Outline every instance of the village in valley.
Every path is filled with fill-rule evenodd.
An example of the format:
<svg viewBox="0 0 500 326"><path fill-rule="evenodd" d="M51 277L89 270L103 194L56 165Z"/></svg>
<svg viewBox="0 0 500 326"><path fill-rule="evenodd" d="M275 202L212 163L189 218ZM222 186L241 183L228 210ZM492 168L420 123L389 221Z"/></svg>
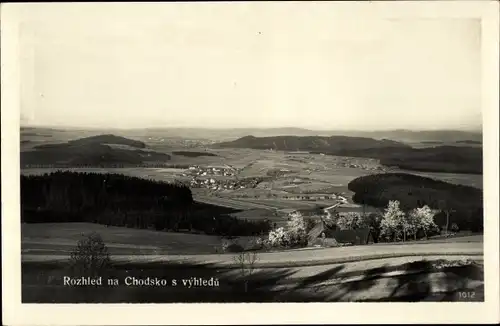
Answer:
<svg viewBox="0 0 500 326"><path fill-rule="evenodd" d="M21 20L16 51L23 54L14 64L23 68L11 89L17 89L15 115L4 120L17 134L10 138L18 143L1 148L16 169L1 172L21 183L11 189L20 201L4 202L20 215L7 218L8 230L21 230L12 246L21 250L22 303L162 303L462 301L468 300L485 301L484 259L485 199L491 200L491 193L483 193L483 175L494 176L483 161L483 122L481 79L482 19L390 19L376 10L372 20L338 19L343 10L323 10L335 2L272 4L212 3L169 5L150 4L137 10L103 6L102 11L71 5L18 10ZM101 276L113 279L161 279L158 286L119 284L97 287L68 286L62 280Z"/></svg>

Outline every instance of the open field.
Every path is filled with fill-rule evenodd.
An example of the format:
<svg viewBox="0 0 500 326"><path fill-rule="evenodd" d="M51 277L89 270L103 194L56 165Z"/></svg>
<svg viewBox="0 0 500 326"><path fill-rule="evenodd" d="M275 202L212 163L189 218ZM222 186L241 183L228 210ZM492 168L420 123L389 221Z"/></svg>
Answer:
<svg viewBox="0 0 500 326"><path fill-rule="evenodd" d="M347 184L350 180L363 175L384 172L378 169L379 165L372 159L351 158L314 154L288 154L284 152L274 152L262 150L234 149L221 149L212 151L216 156L189 158L184 157L173 159L168 163L183 165L227 165L241 170L238 177L263 176L269 171L280 169L288 169L287 178L302 178L324 182L340 187ZM402 172L423 175L449 182L477 186L481 185L482 176L478 175L423 172L414 172L397 170ZM23 169L22 173L46 173L54 169L47 168L45 169ZM141 174L133 168L123 169L115 169L109 168L108 170L116 170L116 173L130 173ZM159 169L141 167L136 170L148 170L157 177L161 177L161 170ZM76 170L91 170L99 171L104 169L85 168Z"/></svg>
<svg viewBox="0 0 500 326"><path fill-rule="evenodd" d="M192 263L212 263L225 265L234 263L231 254L214 254L215 248L221 245L221 239L217 236L177 233L131 229L119 227L109 227L86 223L58 223L54 224L45 223L41 224L22 224L22 241L23 261L41 261L66 260L69 256L69 252L82 237L83 233L87 234L93 231L99 232L110 249L115 261L132 262L188 261ZM445 239L441 241L425 243L414 242L359 246L332 248L318 248L260 253L259 265L266 266L314 265L365 259L426 255L482 255L483 249L482 237L474 236L469 242L452 239ZM448 243L444 247L443 242Z"/></svg>
<svg viewBox="0 0 500 326"><path fill-rule="evenodd" d="M236 149L222 149L211 151L218 156L173 158L170 163L186 166L192 165L207 166L228 166L234 168L237 172L233 177L219 176L209 176L220 183L231 179L238 180L250 177L263 177L267 178L252 188L227 190L215 194L193 188L194 200L240 209L248 209L259 208L274 209L293 208L297 209L314 207L318 205L329 206L336 201L319 201L291 200L283 197L310 193L330 194L334 193L341 194L350 200L352 193L347 188L348 182L360 176L383 172L375 160L369 159L338 157L326 155L300 154L260 150ZM187 174L185 169L146 168L142 167L134 168L73 168L68 170L83 172L115 173L170 182L178 181L189 182L191 177ZM474 186L482 189L482 176L461 174L409 172L411 173L438 179L447 182ZM47 168L21 169L21 174L37 174L50 173L56 169ZM246 191L249 198L239 198L242 191Z"/></svg>
<svg viewBox="0 0 500 326"><path fill-rule="evenodd" d="M248 203L266 205L270 207L273 207L277 209L285 209L289 208L296 209L307 209L314 208L318 206L327 206L334 205L335 201L328 202L322 201L302 201L272 199L248 199L244 198L239 200Z"/></svg>
<svg viewBox="0 0 500 326"><path fill-rule="evenodd" d="M83 238L82 234L87 234L98 231L109 248L112 254L128 254L133 253L138 255L145 254L168 254L179 253L188 254L215 253L215 247L220 247L221 241L220 237L200 234L193 234L169 232L161 232L149 230L141 230L122 227L117 227L86 223L42 223L38 224L22 224L22 252L28 254L48 254L53 253L58 254L62 253L67 254L76 245L77 241Z"/></svg>
<svg viewBox="0 0 500 326"><path fill-rule="evenodd" d="M255 203L248 201L237 199L226 198L213 196L204 196L198 195L194 196L194 200L200 202L220 206L243 210L250 209L276 209L277 207L270 205L263 204L259 203Z"/></svg>
<svg viewBox="0 0 500 326"><path fill-rule="evenodd" d="M459 291L474 292L473 301L484 301L484 280L482 268L483 252L482 236L475 236L415 243L401 243L333 248L315 248L259 253L250 277L242 277L239 264L234 260L238 254L213 254L214 247L220 245L220 237L213 236L141 230L84 223L68 223L46 224L22 224L22 299L23 303L122 302L134 303L199 302L256 302L363 301L378 300L401 301L460 301ZM95 230L101 234L111 253L112 265L103 275L104 283L109 278L117 279L121 284L111 287L72 287L63 285L64 276L72 275L67 266L70 253L82 235ZM124 284L126 277L140 279L161 279L167 282L178 281L180 286L136 286ZM436 260L456 261L467 259L476 260L480 264L436 269ZM185 287L182 282L194 277L210 280L216 279L219 285L212 287Z"/></svg>
<svg viewBox="0 0 500 326"><path fill-rule="evenodd" d="M449 256L463 256L474 257L481 260L483 256L483 244L478 242L448 242L445 247L442 242L418 244L414 243L385 245L381 246L371 245L330 248L316 248L259 253L259 261L255 263L254 267L265 268L285 268L334 264L363 261L368 260L418 256L438 256L442 258ZM208 264L237 268L238 264L234 260L235 254L146 254L118 254L113 256L113 261L120 264L137 263L175 263ZM55 263L68 261L70 254L66 251L58 253L54 251L50 252L28 253L22 255L22 262L50 262Z"/></svg>
<svg viewBox="0 0 500 326"><path fill-rule="evenodd" d="M330 206L337 202L335 201L314 201L296 200L274 199L261 198L257 199L253 198L231 198L229 194L224 196L212 196L208 197L194 196L195 200L202 202L209 203L212 201L218 205L222 206L235 204L235 206L239 205L243 208L246 204L248 208L259 208L276 209L276 210L289 208L296 209L310 209L319 206Z"/></svg>

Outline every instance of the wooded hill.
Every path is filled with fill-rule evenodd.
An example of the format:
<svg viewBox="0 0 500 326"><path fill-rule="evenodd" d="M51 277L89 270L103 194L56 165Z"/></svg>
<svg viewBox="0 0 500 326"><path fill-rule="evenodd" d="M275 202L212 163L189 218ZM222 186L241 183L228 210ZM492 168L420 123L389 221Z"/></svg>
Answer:
<svg viewBox="0 0 500 326"><path fill-rule="evenodd" d="M411 148L410 146L402 143L390 140L378 140L371 138L358 137L336 136L327 137L317 136L307 136L303 137L297 136L257 137L252 136L246 136L230 142L225 142L214 144L214 147L223 148L241 148L264 149L270 149L284 151L322 151L325 153L332 153L344 150L359 150L377 148Z"/></svg>
<svg viewBox="0 0 500 326"><path fill-rule="evenodd" d="M50 144L44 144L35 147L35 150L22 152L20 157L21 167L40 166L63 167L125 167L141 165L165 163L171 159L170 155L144 149L147 146L142 142L112 135L100 135L98 136L88 137L70 141L66 143Z"/></svg>
<svg viewBox="0 0 500 326"><path fill-rule="evenodd" d="M436 224L442 226L446 224L446 210L449 214L450 223L456 223L461 230L468 230L476 232L483 230L483 192L479 189L462 185L456 185L424 177L409 174L397 173L389 173L385 174L378 174L360 177L353 180L348 184L348 188L355 193L353 197L354 202L384 209L390 200L399 200L402 209L408 211L412 209L426 205L434 209L443 211L436 216Z"/></svg>
<svg viewBox="0 0 500 326"><path fill-rule="evenodd" d="M134 228L176 231L185 230L224 236L236 236L257 235L270 230L270 224L265 221L252 222L228 216L236 210L194 202L189 187L117 174L60 172L36 176L21 176L21 192L22 222L29 223L86 222Z"/></svg>

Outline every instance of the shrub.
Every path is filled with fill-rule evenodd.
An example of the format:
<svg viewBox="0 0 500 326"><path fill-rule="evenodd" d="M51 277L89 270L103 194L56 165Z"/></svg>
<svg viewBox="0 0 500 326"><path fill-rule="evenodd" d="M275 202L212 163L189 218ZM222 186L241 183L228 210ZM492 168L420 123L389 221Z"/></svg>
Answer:
<svg viewBox="0 0 500 326"><path fill-rule="evenodd" d="M267 250L272 248L272 246L269 240L270 239L262 239L262 248L263 250Z"/></svg>
<svg viewBox="0 0 500 326"><path fill-rule="evenodd" d="M84 276L95 277L102 276L110 264L110 259L107 246L105 244L101 236L97 233L93 232L78 242L76 248L71 252L70 259L70 267L73 273L79 276Z"/></svg>
<svg viewBox="0 0 500 326"><path fill-rule="evenodd" d="M275 230L273 230L269 233L269 237L268 239L270 246L275 247L284 247L289 246L289 245L291 241L289 233L285 231L284 227L280 227Z"/></svg>
<svg viewBox="0 0 500 326"><path fill-rule="evenodd" d="M222 250L225 252L234 253L239 253L245 251L243 247L240 244L228 242L224 242L222 246Z"/></svg>
<svg viewBox="0 0 500 326"><path fill-rule="evenodd" d="M455 223L454 222L451 226L451 231L455 233L459 232L459 228L457 224Z"/></svg>

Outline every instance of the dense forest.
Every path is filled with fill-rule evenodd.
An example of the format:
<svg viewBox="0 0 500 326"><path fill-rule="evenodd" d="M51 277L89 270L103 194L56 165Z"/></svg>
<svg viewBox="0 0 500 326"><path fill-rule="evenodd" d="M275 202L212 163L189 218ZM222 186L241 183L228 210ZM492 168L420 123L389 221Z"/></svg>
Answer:
<svg viewBox="0 0 500 326"><path fill-rule="evenodd" d="M385 174L378 174L360 177L353 180L348 184L348 188L355 193L353 198L355 202L380 208L385 208L390 200L399 200L401 208L408 211L414 208L426 205L441 212L436 215L436 224L442 226L446 224L446 217L448 213L450 223L456 223L461 230L469 230L474 232L483 231L483 195L481 190L473 187L452 184L424 177L409 174L397 173L389 173Z"/></svg>
<svg viewBox="0 0 500 326"><path fill-rule="evenodd" d="M478 174L482 174L483 169L482 148L478 147L458 146L439 146L419 149L413 149L410 151L396 151L387 155L378 156L380 163L387 166L396 166L402 169L422 171L433 172L463 173Z"/></svg>
<svg viewBox="0 0 500 326"><path fill-rule="evenodd" d="M252 222L230 216L235 210L194 202L189 188L179 184L173 184L116 174L61 172L35 176L21 176L21 192L22 222L28 223L87 222L135 228L175 231L190 231L223 236L239 236L256 235L269 231L271 224L267 221Z"/></svg>

